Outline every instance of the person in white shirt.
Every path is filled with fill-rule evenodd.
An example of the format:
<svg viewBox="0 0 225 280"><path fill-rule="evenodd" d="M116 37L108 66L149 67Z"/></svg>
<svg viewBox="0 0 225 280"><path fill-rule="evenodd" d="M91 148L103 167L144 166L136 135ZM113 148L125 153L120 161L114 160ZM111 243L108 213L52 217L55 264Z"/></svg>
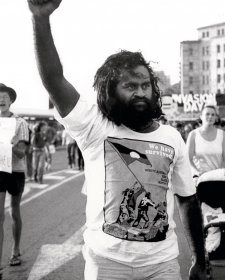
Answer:
<svg viewBox="0 0 225 280"><path fill-rule="evenodd" d="M190 162L192 169L193 176L197 178L198 177L206 172L217 169L221 168L225 168L225 132L221 129L215 127L215 124L217 116L217 111L215 106L210 104L206 104L203 108L201 115L201 119L202 123L200 127L191 131L188 136L187 141L187 146L189 157Z"/></svg>
<svg viewBox="0 0 225 280"><path fill-rule="evenodd" d="M204 246L202 228L202 218L194 187L184 143L179 133L173 128L167 125L161 125L156 120L162 114L160 92L157 84L157 80L150 66L145 60L140 52L121 51L110 56L98 70L95 77L94 86L97 92L97 104L93 104L80 95L72 85L64 78L62 66L54 44L50 28L49 16L60 4L61 0L54 0L39 4L37 1L28 2L32 14L36 52L41 78L59 114L57 118L76 141L84 156L86 185L87 191L86 224L87 228L84 234L85 280L153 279L168 280L176 280L180 279L177 238L174 230L175 224L173 219L174 201L174 193L177 200L193 256L193 262L190 271L190 279L206 279ZM142 218L135 223L138 213L138 206L143 199L151 196L153 202L145 212ZM161 219L154 220L161 211ZM124 211L121 217L121 203ZM129 211L129 207L133 207L134 211Z"/></svg>
<svg viewBox="0 0 225 280"><path fill-rule="evenodd" d="M10 196L11 202L12 229L13 235L13 239L12 254L9 263L11 266L20 265L21 261L20 242L22 230L22 220L20 212L20 204L22 195L24 190L25 182L25 156L28 142L29 138L28 125L25 120L14 114L10 110L11 105L16 99L17 95L14 89L3 84L0 84L0 118L15 118L16 122L15 133L11 142L12 146L12 173L0 171L0 279L2 279L2 270L1 265L3 246L4 231L3 224L4 226L5 210L5 203L6 193L8 192ZM1 127L0 132L1 134Z"/></svg>

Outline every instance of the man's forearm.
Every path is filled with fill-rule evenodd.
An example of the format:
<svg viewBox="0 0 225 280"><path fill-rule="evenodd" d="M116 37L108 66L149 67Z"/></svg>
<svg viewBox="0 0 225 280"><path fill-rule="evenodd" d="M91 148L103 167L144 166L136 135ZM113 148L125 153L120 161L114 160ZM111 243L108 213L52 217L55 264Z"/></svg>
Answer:
<svg viewBox="0 0 225 280"><path fill-rule="evenodd" d="M64 77L63 72L63 68L57 51L54 42L51 31L50 25L49 16L33 16L33 24L35 45L36 57L38 65L39 72L43 83L49 94L51 100L56 107L62 117L66 116L75 106L79 98L79 94L75 89Z"/></svg>
<svg viewBox="0 0 225 280"><path fill-rule="evenodd" d="M184 226L185 231L192 254L198 264L199 265L204 268L205 266L205 251L203 233L203 222L201 210L199 203L196 196L184 197L176 196L178 204L179 209L180 217Z"/></svg>
<svg viewBox="0 0 225 280"><path fill-rule="evenodd" d="M53 91L58 79L63 79L63 71L61 63L55 46L51 31L49 17L47 16L42 17L33 17L33 23L34 35L35 45L36 57L38 65L39 72L43 83L47 90L48 90L51 95L52 90Z"/></svg>

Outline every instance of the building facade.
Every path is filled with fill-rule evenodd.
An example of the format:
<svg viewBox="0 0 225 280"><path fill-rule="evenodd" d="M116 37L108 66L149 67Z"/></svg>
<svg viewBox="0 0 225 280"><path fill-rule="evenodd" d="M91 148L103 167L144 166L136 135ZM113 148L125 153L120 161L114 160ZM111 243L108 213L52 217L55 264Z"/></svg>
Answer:
<svg viewBox="0 0 225 280"><path fill-rule="evenodd" d="M192 41L185 41L181 42L181 94L185 95L190 94L197 94L201 95L210 94L216 95L217 94L225 94L225 22L223 23L217 24L204 27L198 28L198 40Z"/></svg>

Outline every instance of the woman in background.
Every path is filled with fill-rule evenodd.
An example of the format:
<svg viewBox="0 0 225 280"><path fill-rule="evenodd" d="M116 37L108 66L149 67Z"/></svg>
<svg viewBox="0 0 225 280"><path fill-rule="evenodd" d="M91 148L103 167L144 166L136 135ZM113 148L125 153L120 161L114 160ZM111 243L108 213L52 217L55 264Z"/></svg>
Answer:
<svg viewBox="0 0 225 280"><path fill-rule="evenodd" d="M193 173L193 177L198 178L202 174L209 171L225 167L225 132L221 129L216 128L214 124L215 124L217 118L217 114L216 107L212 105L206 105L203 109L201 113L201 117L202 125L195 129L190 132L187 139L187 147L189 155L189 158Z"/></svg>
<svg viewBox="0 0 225 280"><path fill-rule="evenodd" d="M223 203L220 203L217 191L218 191L217 186L221 186L220 179L224 185L224 175L220 176L224 174L225 160L225 133L223 130L216 127L217 114L215 106L208 105L203 108L201 115L202 125L198 128L190 132L187 141L187 146L191 165L193 172L193 176L196 181L196 186L200 186L199 182L204 182L204 187L199 189L198 194L201 202L207 193L207 204L204 202L201 203L202 212L206 225L208 221L207 216L209 214L216 216L224 211ZM206 251L210 253L219 247L221 240L221 232L219 227L213 227L208 229L207 237L205 243ZM209 201L209 196L207 192L209 186L211 190L211 185L212 185L214 193L209 194L212 198L215 193L215 198L219 200L214 203L220 207L213 207ZM220 181L213 182L213 178Z"/></svg>

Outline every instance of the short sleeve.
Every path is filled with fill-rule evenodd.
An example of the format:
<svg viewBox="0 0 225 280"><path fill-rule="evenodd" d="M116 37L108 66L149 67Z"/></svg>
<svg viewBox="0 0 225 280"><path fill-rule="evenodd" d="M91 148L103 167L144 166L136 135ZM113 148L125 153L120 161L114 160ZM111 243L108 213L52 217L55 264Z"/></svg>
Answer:
<svg viewBox="0 0 225 280"><path fill-rule="evenodd" d="M188 155L185 143L180 135L178 135L178 145L176 161L174 166L172 180L171 178L172 185L172 189L174 193L179 195L182 196L188 196L192 195L196 193L196 189L194 181L192 176L191 171L190 163L188 159Z"/></svg>
<svg viewBox="0 0 225 280"><path fill-rule="evenodd" d="M88 101L83 97L81 95L76 105L70 113L66 117L62 118L59 115L55 110L55 118L64 126L66 131L76 140L79 145L81 149L85 149L89 145L95 143L102 140L101 137L103 137L110 126L109 121L105 118L104 118L102 114L98 108L97 104Z"/></svg>

